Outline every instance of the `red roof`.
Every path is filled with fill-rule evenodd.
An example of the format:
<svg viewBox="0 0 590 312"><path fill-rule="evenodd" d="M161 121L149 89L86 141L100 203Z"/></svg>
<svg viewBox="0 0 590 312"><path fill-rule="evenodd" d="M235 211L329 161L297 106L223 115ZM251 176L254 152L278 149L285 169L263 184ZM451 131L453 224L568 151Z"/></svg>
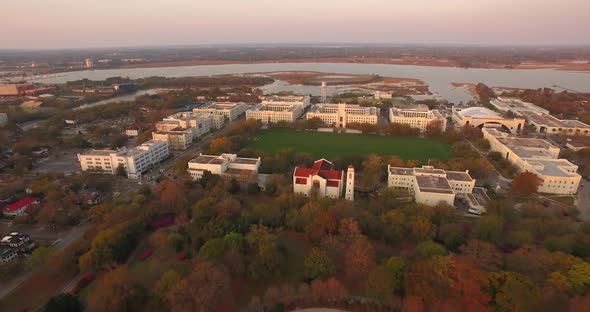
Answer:
<svg viewBox="0 0 590 312"><path fill-rule="evenodd" d="M39 198L33 197L26 197L14 203L3 208L3 211L8 212L13 212L18 211L24 208L26 208L30 205L39 200Z"/></svg>
<svg viewBox="0 0 590 312"><path fill-rule="evenodd" d="M315 169L304 168L296 167L295 170L294 175L297 177L309 177L309 176L317 174L317 170Z"/></svg>
<svg viewBox="0 0 590 312"><path fill-rule="evenodd" d="M328 180L341 180L342 174L342 172L341 171L333 170L320 170L318 175Z"/></svg>
<svg viewBox="0 0 590 312"><path fill-rule="evenodd" d="M339 181L332 180L328 180L330 181L327 181L327 186L330 187L338 187L339 185Z"/></svg>
<svg viewBox="0 0 590 312"><path fill-rule="evenodd" d="M341 180L342 176L342 171L332 170L333 166L332 163L324 159L322 159L315 162L312 168L302 168L296 167L294 173L295 177L309 177L313 175L317 175L325 179L330 180Z"/></svg>
<svg viewBox="0 0 590 312"><path fill-rule="evenodd" d="M300 184L304 185L307 184L307 179L303 178L296 178L295 182L296 184Z"/></svg>
<svg viewBox="0 0 590 312"><path fill-rule="evenodd" d="M320 159L320 160L315 161L313 167L311 168L322 170L330 170L333 168L333 164L330 162L324 159Z"/></svg>

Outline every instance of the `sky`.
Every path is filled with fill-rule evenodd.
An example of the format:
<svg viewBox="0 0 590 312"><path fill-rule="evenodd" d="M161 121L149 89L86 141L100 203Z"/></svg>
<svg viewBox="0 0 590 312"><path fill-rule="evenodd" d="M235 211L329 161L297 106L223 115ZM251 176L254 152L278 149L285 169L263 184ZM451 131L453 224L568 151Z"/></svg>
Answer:
<svg viewBox="0 0 590 312"><path fill-rule="evenodd" d="M69 0L30 0L26 1L4 0L0 7L0 49L40 49L217 44L291 43L442 44L527 45L590 45L590 0L326 0L97 0L91 1Z"/></svg>

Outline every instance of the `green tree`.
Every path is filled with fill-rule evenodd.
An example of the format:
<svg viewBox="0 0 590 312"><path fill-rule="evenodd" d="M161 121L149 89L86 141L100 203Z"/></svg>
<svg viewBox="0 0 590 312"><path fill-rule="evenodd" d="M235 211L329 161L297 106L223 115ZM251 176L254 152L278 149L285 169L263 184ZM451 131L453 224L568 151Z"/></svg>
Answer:
<svg viewBox="0 0 590 312"><path fill-rule="evenodd" d="M448 253L444 246L443 246L432 241L427 241L419 244L416 248L415 253L417 257L421 259L425 259L430 258L434 256L444 256Z"/></svg>
<svg viewBox="0 0 590 312"><path fill-rule="evenodd" d="M325 278L331 275L334 271L334 265L329 257L325 252L318 248L314 246L311 250L306 257L304 261L304 274L307 279L312 280L318 278Z"/></svg>
<svg viewBox="0 0 590 312"><path fill-rule="evenodd" d="M170 270L165 273L162 276L156 283L154 287L154 293L155 297L159 302L163 303L167 303L167 297L168 293L172 287L176 285L182 278L175 270Z"/></svg>
<svg viewBox="0 0 590 312"><path fill-rule="evenodd" d="M497 215L490 214L480 218L476 221L475 226L473 232L473 237L481 240L493 243L497 243L500 239L503 231L504 223L503 218Z"/></svg>
<svg viewBox="0 0 590 312"><path fill-rule="evenodd" d="M82 305L77 297L72 295L68 293L63 293L65 294L60 294L51 298L43 308L43 312L82 312Z"/></svg>
<svg viewBox="0 0 590 312"><path fill-rule="evenodd" d="M590 288L590 263L584 262L585 263L574 264L567 272L567 277L574 291L575 292L580 295L584 295Z"/></svg>
<svg viewBox="0 0 590 312"><path fill-rule="evenodd" d="M29 269L33 270L37 270L41 269L51 255L53 254L53 250L49 248L42 246L33 251L30 256L26 258L26 264Z"/></svg>
<svg viewBox="0 0 590 312"><path fill-rule="evenodd" d="M116 170L116 175L123 177L125 177L127 176L127 172L123 164L119 164Z"/></svg>
<svg viewBox="0 0 590 312"><path fill-rule="evenodd" d="M526 276L519 273L509 272L501 272L497 273L492 273L490 277L490 290L495 302L498 311L535 311L535 305L540 297L540 293L538 287Z"/></svg>

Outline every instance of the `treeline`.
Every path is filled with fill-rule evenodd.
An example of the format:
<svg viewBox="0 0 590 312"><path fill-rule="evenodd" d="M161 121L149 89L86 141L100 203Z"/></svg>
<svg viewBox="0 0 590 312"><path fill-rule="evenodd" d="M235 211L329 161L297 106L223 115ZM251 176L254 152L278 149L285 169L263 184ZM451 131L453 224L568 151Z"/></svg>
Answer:
<svg viewBox="0 0 590 312"><path fill-rule="evenodd" d="M80 263L82 267L102 274L88 296L88 308L96 312L108 305L113 311L154 309L163 311L192 310L205 307L209 310L237 311L284 310L319 305L353 310L360 309L375 311L456 311L458 306L465 311L551 311L558 310L585 311L590 285L590 225L533 201L527 201L516 211L511 200L492 201L488 206L488 215L477 219L461 217L454 208L442 205L429 207L403 202L397 190L381 189L375 196L350 202L341 200L309 199L292 194L288 178L276 176L271 181L273 192L255 194L234 188L229 180L212 179L203 185L188 183L184 180L167 180L156 187L155 192L139 195L131 202L100 206L92 210L100 229ZM123 264L130 247L124 237L146 231L126 220L147 220L155 211L176 213L176 227L161 229L150 235L149 246L159 253L149 264L159 268L155 273ZM167 259L176 254L186 254L189 260L180 265ZM97 261L87 261L89 254Z"/></svg>

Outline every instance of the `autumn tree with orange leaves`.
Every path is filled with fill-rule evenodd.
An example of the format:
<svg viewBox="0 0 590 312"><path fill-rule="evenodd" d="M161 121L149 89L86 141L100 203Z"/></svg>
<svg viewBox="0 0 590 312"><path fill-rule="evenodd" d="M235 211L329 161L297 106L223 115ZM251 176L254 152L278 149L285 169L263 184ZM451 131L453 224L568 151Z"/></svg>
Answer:
<svg viewBox="0 0 590 312"><path fill-rule="evenodd" d="M514 190L520 193L532 193L537 192L538 188L543 182L543 180L533 173L526 171L528 172L523 172L519 174L513 179L512 184Z"/></svg>

